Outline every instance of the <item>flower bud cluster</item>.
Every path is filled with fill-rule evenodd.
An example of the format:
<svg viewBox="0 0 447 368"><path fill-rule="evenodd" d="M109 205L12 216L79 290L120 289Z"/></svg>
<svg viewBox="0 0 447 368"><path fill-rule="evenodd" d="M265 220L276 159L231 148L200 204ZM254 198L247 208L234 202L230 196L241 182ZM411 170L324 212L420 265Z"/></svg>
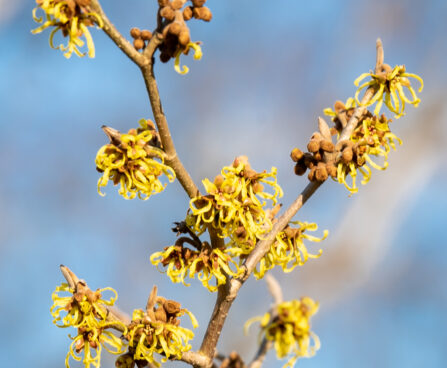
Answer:
<svg viewBox="0 0 447 368"><path fill-rule="evenodd" d="M80 37L84 37L86 41L89 57L95 57L95 52L94 43L88 28L96 24L102 28L103 22L99 15L91 10L90 6L91 0L36 0L37 6L33 11L33 19L41 25L32 31L33 34L39 33L50 27L55 27L50 34L49 41L51 48L63 50L65 58L70 58L73 51L80 57L85 56L86 53L81 52L80 48L84 46L85 42ZM54 47L54 36L59 30L64 37L68 37L68 41L66 45L61 44ZM46 18L37 16L37 10L42 10Z"/></svg>
<svg viewBox="0 0 447 368"><path fill-rule="evenodd" d="M122 354L125 350L123 341L106 329L118 326L125 331L126 326L118 321L109 321L106 306L112 306L117 299L117 295L116 291L110 288L99 289L94 292L90 290L84 281L78 281L73 289L64 283L56 289L52 295L53 304L50 310L55 325L59 327L73 327L77 329L77 334L70 345L65 361L65 365L69 368L69 363L70 357L77 361L82 361L86 368L91 366L100 367L100 362L102 347L114 354ZM102 293L107 290L111 291L115 295L109 300L103 300ZM60 292L68 292L71 296L59 296ZM60 315L65 312L65 316ZM80 355L83 351L83 357Z"/></svg>
<svg viewBox="0 0 447 368"><path fill-rule="evenodd" d="M146 366L148 362L158 367L161 365L155 359L154 354L163 354L162 363L171 358L181 359L183 353L191 349L189 342L194 336L194 333L190 330L180 326L180 317L187 314L190 318L195 329L198 325L197 321L192 313L185 309L182 309L180 303L156 295L156 286L150 296L145 312L140 309L134 310L131 323L127 327L127 332L123 337L129 341L129 352L118 358L116 366L121 367L133 367L135 363L140 367Z"/></svg>
<svg viewBox="0 0 447 368"><path fill-rule="evenodd" d="M284 367L293 367L297 360L301 357L312 357L320 347L320 342L318 336L311 331L310 319L318 310L318 303L308 297L304 297L299 300L295 300L281 303L275 307L273 311L267 313L262 317L255 317L246 322L245 326L246 330L253 322L260 321L260 338L264 337L266 340L274 342L274 346L278 358L281 359L289 356L287 363Z"/></svg>
<svg viewBox="0 0 447 368"><path fill-rule="evenodd" d="M132 129L126 134L121 134L117 131L110 128L104 128L105 132L109 135L111 142L105 146L101 147L97 154L96 161L97 170L104 174L98 181L98 192L101 196L100 188L106 186L109 180L113 181L114 185L120 184L119 194L128 199L132 199L138 194L139 198L145 200L155 193L159 193L164 190L166 184L162 184L159 178L163 173L171 183L175 178L175 174L172 168L164 164L164 152L158 146L160 145L157 132L152 121L141 119L139 129Z"/></svg>
<svg viewBox="0 0 447 368"><path fill-rule="evenodd" d="M134 47L138 50L140 50L146 47L148 42L152 37L152 32L148 30L145 29L141 30L139 28L135 27L130 30L130 34L133 39L134 39L133 43Z"/></svg>
<svg viewBox="0 0 447 368"><path fill-rule="evenodd" d="M201 49L198 42L191 42L190 31L186 22L193 18L209 22L212 18L212 12L205 6L206 0L191 0L191 5L187 5L187 0L159 0L159 16L161 19L161 32L163 36L163 43L159 46L160 54L160 60L166 64L171 58L175 58L175 70L181 74L186 74L189 70L186 66L180 67L180 56L183 52L186 56L191 48L194 50L194 59L200 59L202 55Z"/></svg>

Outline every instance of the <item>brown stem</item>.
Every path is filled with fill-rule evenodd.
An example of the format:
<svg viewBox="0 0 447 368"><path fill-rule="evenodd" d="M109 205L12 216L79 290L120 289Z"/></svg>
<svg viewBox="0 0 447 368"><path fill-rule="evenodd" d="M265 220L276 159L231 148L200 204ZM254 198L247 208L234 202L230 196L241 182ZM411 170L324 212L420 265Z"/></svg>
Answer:
<svg viewBox="0 0 447 368"><path fill-rule="evenodd" d="M103 10L98 0L91 0L90 7L92 10L100 16L103 22L103 26L102 28L104 31L121 50L133 61L140 67L146 63L147 63L147 59L141 53L137 51L131 43L121 34L111 22L106 15Z"/></svg>
<svg viewBox="0 0 447 368"><path fill-rule="evenodd" d="M322 184L322 182L310 182L302 192L275 224L265 239L258 241L254 249L248 257L244 264L245 268L245 272L243 276L239 278L233 278L227 284L220 287L218 297L206 331L202 343L200 350L203 354L211 358L214 354L219 337L227 316L232 304L244 282L246 281L258 263L262 258L267 253L275 239L277 234L284 229L291 219ZM376 89L370 88L366 90L361 102L362 106L357 107L340 136L339 141L349 139L353 131L361 118L366 111L366 105L374 95ZM377 64L383 63L383 48L380 39L377 42Z"/></svg>

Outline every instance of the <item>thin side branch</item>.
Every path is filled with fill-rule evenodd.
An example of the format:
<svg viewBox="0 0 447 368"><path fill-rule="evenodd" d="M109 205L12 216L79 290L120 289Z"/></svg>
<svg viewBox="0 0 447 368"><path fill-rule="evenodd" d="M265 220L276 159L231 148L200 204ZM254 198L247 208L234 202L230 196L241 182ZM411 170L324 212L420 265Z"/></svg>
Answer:
<svg viewBox="0 0 447 368"><path fill-rule="evenodd" d="M275 224L265 239L258 241L254 249L245 262L245 274L239 278L234 278L219 288L219 294L204 337L202 343L200 351L208 357L213 357L219 337L230 308L240 289L244 283L249 277L258 263L268 251L275 240L277 234L282 231L292 218L322 184L322 182L310 182L302 192ZM366 111L367 107L365 106L375 94L375 88L368 88L361 101L361 106L357 107L340 136L339 141L349 139L352 133L359 121ZM379 38L377 41L377 49L376 66L383 62L383 47Z"/></svg>
<svg viewBox="0 0 447 368"><path fill-rule="evenodd" d="M106 15L103 10L98 0L91 0L90 6L92 10L100 16L104 23L102 28L109 37L126 55L140 67L148 62L147 58L137 51L134 47L116 28L111 22Z"/></svg>

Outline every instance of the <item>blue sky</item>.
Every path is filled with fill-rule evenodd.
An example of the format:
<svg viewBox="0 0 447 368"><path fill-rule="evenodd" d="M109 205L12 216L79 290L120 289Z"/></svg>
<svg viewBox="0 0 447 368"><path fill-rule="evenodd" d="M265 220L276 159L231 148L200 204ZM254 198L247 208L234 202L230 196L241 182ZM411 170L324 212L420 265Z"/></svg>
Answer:
<svg viewBox="0 0 447 368"><path fill-rule="evenodd" d="M395 122L396 131L405 144L392 154L388 171L373 173L372 181L351 199L341 186L328 181L300 212L299 219L318 222L321 229L329 229L332 235L324 242L324 255L287 276L275 273L284 285L287 299L309 294L322 302L313 327L322 340L322 348L313 359L298 361L302 367L443 367L446 360L447 255L444 231L447 225L445 185L446 129L445 95L447 48L445 41L447 6L445 1L314 1L305 3L289 0L274 2L208 0L214 15L211 23L190 22L192 39L203 41L203 60L182 59L191 68L187 77L176 74L171 63L156 65L161 96L180 156L196 182L214 176L238 154L247 154L256 170L278 167L278 178L285 191L284 204L290 203L306 182L293 175L289 152L295 146L303 147L316 127L316 118L337 99L344 100L355 92L352 80L375 65L375 39L380 36L385 44L385 59L390 65L401 64L424 78L425 88L419 109L408 108L407 116ZM52 326L49 312L51 291L63 280L58 267L63 262L88 281L92 288L112 286L119 292L119 306L127 311L144 306L152 285L157 284L162 295L179 300L196 314L200 324L195 345L199 343L215 300L196 282L189 288L173 285L148 262L150 254L175 241L170 225L184 217L189 202L178 183L170 184L164 192L145 202L119 198L114 187L107 186L105 199L97 195L94 159L98 148L107 141L99 126L106 124L123 131L136 126L139 118L152 118L140 71L99 31L93 29L97 58L66 58L48 46L48 32L33 36L30 32L35 26L31 17L32 4L24 1L15 3L15 12L1 19L0 96L1 105L0 164L0 308L3 331L0 348L5 366L61 367L68 345L67 331ZM270 302L263 282L248 281L232 309L218 349L226 354L237 347L248 360L255 351L255 337L244 337L238 326L251 316L264 313ZM125 35L131 27L154 28L154 2L137 0L124 7L122 2L103 2L106 13ZM271 352L266 366L278 367ZM0 11L7 15L7 2L0 2Z"/></svg>

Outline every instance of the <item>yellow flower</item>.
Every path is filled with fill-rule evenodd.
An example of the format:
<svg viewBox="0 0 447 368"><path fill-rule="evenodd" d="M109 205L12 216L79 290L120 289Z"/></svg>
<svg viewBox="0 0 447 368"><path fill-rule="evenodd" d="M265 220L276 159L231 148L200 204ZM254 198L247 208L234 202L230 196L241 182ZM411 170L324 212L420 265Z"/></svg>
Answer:
<svg viewBox="0 0 447 368"><path fill-rule="evenodd" d="M41 25L32 31L33 34L37 34L50 27L54 27L50 34L49 41L51 47L63 51L66 58L70 58L73 52L81 57L86 55L79 50L86 44L80 37L84 36L87 44L88 56L92 58L95 56L95 50L93 40L87 27L91 27L96 23L101 29L103 26L103 22L99 15L90 10L90 0L36 0L37 7L33 9L33 19ZM55 47L53 41L55 34L60 30L64 37L68 37L68 41L66 45L61 44ZM36 15L39 9L44 11L45 19Z"/></svg>
<svg viewBox="0 0 447 368"><path fill-rule="evenodd" d="M174 301L170 301L159 297L157 299L158 307L150 310L146 313L139 309L134 310L132 320L128 332L125 337L129 340L129 351L133 353L133 360L144 360L159 367L160 363L155 360L154 353L163 354L162 362L166 362L169 358L173 357L177 359L181 359L183 352L189 351L191 348L189 341L194 337L194 333L190 330L179 326L180 322L179 317L188 314L195 329L198 325L197 321L190 311L184 309L180 309L180 304Z"/></svg>
<svg viewBox="0 0 447 368"><path fill-rule="evenodd" d="M316 255L309 253L306 246L303 241L305 239L314 242L319 242L325 239L328 235L328 231L325 229L322 239L308 234L305 231L316 231L318 228L317 224L297 221L294 221L290 224L299 225L298 229L288 226L281 232L276 235L276 240L272 245L269 250L259 263L254 272L255 277L259 279L263 277L267 271L273 268L277 265L281 266L285 273L291 272L296 266L300 266L305 264L309 258L319 258L322 253L321 248Z"/></svg>
<svg viewBox="0 0 447 368"><path fill-rule="evenodd" d="M299 300L295 300L279 304L273 312L266 313L263 317L255 317L246 322L245 327L246 331L253 322L260 321L260 338L264 337L269 341L273 341L277 356L280 359L290 356L284 367L293 367L298 358L303 357L312 357L320 347L320 342L318 336L311 331L310 318L318 311L318 303L308 297L304 297Z"/></svg>
<svg viewBox="0 0 447 368"><path fill-rule="evenodd" d="M132 129L126 134L119 135L119 142L112 142L100 148L96 157L96 165L98 170L103 173L102 177L98 180L98 193L102 195L100 188L106 186L109 180L113 181L114 185L121 184L118 193L127 199L133 199L137 194L140 199L147 200L151 195L162 192L166 185L160 182L159 177L164 173L171 183L175 178L175 174L172 168L164 164L164 152L160 149L151 145L150 142L155 137L155 130L151 122L143 119L139 122L141 127L136 130Z"/></svg>
<svg viewBox="0 0 447 368"><path fill-rule="evenodd" d="M195 278L196 273L198 278L207 289L212 292L216 292L219 286L226 283L226 274L232 276L237 276L239 271L237 264L223 251L219 249L212 249L208 243L204 242L200 251L198 250L192 250L180 244L175 245L168 247L162 252L156 252L150 257L151 263L157 266L161 263L164 267L168 266L166 273L175 284L181 282L186 286L190 285L184 282L186 277ZM209 285L214 276L217 282L217 286ZM230 264L237 269L234 271L230 268Z"/></svg>
<svg viewBox="0 0 447 368"><path fill-rule="evenodd" d="M56 288L52 295L53 304L50 310L55 325L62 328L71 327L77 328L77 335L74 337L68 336L73 340L69 348L65 361L66 368L69 364L70 357L77 361L82 361L84 365L88 368L92 365L99 368L102 348L113 354L122 354L125 350L124 341L105 329L119 325L120 329L126 330L126 326L118 321L108 321L106 306L112 306L118 297L116 291L111 288L107 288L99 289L93 293L83 281L79 281L76 285L75 289L71 289L68 284L64 283ZM111 291L115 295L109 300L104 300L101 293L107 290ZM66 296L59 296L60 292L67 292L72 295ZM83 351L83 358L79 355ZM60 315L65 312L65 316Z"/></svg>
<svg viewBox="0 0 447 368"><path fill-rule="evenodd" d="M188 67L184 65L180 68L180 57L182 53L186 55L188 54L190 48L194 49L194 54L193 58L196 60L200 60L202 57L202 51L199 42L189 42L186 46L185 48L179 48L177 52L175 53L175 57L174 68L176 72L183 75L188 73L189 72L189 68Z"/></svg>
<svg viewBox="0 0 447 368"><path fill-rule="evenodd" d="M379 118L376 116L364 118L352 134L349 141L340 142L342 154L341 160L337 165L337 181L344 184L345 186L352 194L358 191L356 184L357 170L362 174L363 178L361 182L364 186L370 180L371 174L370 166L378 170L385 170L388 165L388 154L391 149L396 150L396 142L402 144L401 140L391 132L389 125L390 121L383 115ZM379 165L370 157L377 156L383 157L383 164ZM346 178L351 175L352 182L349 185Z"/></svg>
<svg viewBox="0 0 447 368"><path fill-rule="evenodd" d="M373 115L379 115L383 101L389 109L396 114L396 119L404 115L405 103L409 103L417 107L420 101L411 85L409 78L415 78L420 82L419 93L423 88L423 81L418 75L406 72L405 66L396 66L392 69L389 65L383 64L382 72L377 74L371 73L364 73L357 78L354 83L358 88L355 95L355 98L358 104L361 105L358 97L361 91L367 87L372 87L376 90L373 98L364 106L369 106L377 102ZM406 96L403 87L407 87L412 97L412 101ZM372 77L370 81L364 83L359 86L360 82L367 77Z"/></svg>
<svg viewBox="0 0 447 368"><path fill-rule="evenodd" d="M242 156L237 158L231 166L224 167L213 183L207 179L202 181L208 195L195 197L190 202L190 211L186 220L187 225L201 235L209 225L218 230L218 235L223 238L230 237L234 244L244 247L244 253L249 252L257 241L272 228L272 223L268 211L265 212L266 200L270 200L274 205L283 193L276 180L277 169L273 167L270 173L264 172L258 173L251 168L246 157ZM274 193L264 192L264 184L272 189Z"/></svg>

